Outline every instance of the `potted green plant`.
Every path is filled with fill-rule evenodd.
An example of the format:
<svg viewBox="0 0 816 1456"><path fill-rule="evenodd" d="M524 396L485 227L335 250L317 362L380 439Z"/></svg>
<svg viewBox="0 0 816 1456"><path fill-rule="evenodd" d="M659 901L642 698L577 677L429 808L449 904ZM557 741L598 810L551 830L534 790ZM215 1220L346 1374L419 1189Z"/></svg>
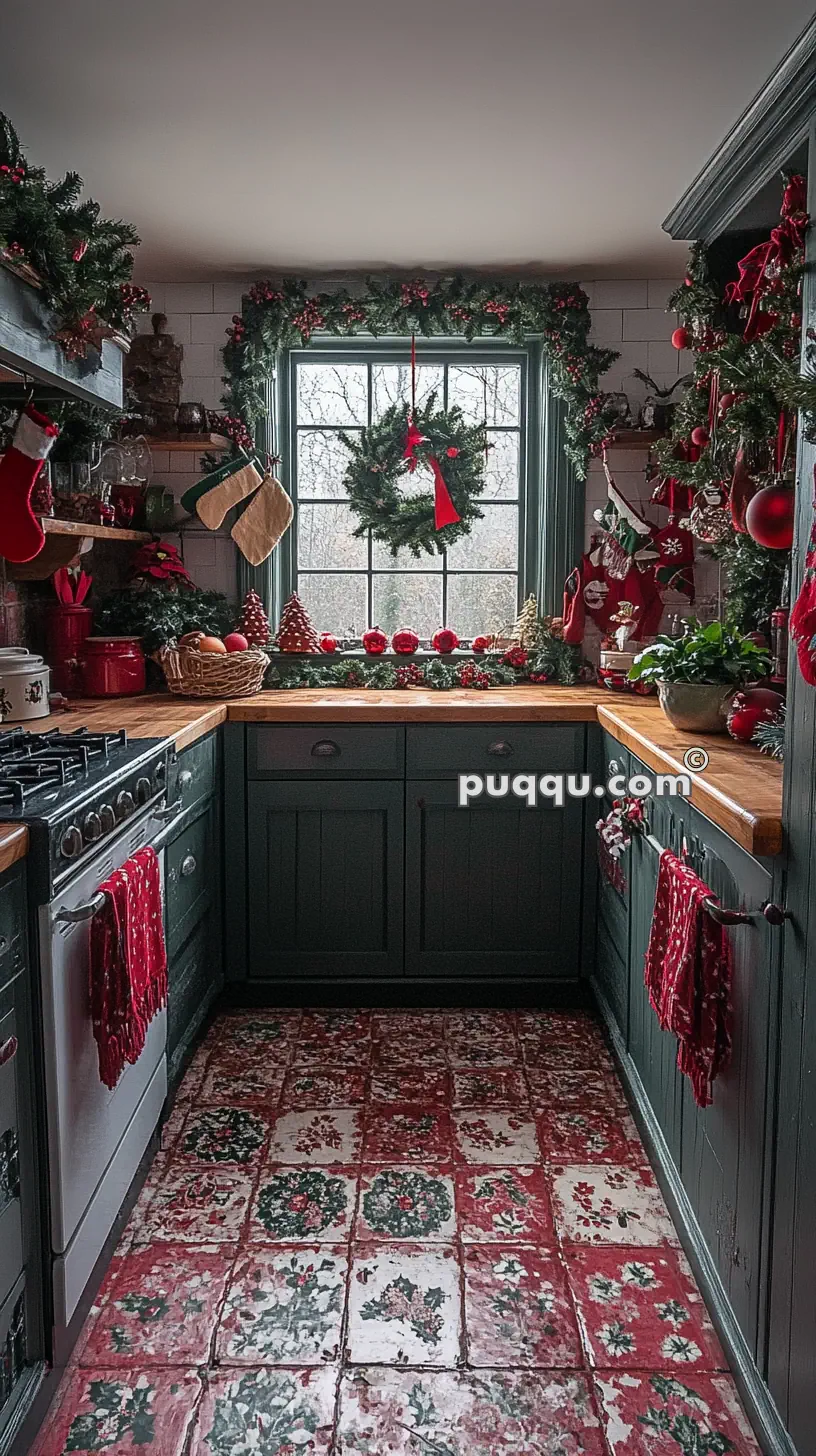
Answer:
<svg viewBox="0 0 816 1456"><path fill-rule="evenodd" d="M769 652L751 638L740 635L717 621L704 626L690 618L686 635L680 638L660 636L636 656L629 673L630 680L657 684L660 705L669 720L677 729L700 732L725 732L728 707L737 690L766 676L770 670Z"/></svg>

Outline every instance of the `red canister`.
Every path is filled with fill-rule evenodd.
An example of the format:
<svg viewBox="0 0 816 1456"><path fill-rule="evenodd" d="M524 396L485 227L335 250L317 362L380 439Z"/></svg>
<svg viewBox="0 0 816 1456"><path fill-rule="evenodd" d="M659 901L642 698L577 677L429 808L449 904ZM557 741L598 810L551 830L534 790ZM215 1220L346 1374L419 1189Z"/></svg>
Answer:
<svg viewBox="0 0 816 1456"><path fill-rule="evenodd" d="M51 669L51 689L69 696L79 696L83 689L82 677L79 660L82 654L83 646L91 630L93 614L92 608L81 605L57 603L49 609L47 621L47 656Z"/></svg>
<svg viewBox="0 0 816 1456"><path fill-rule="evenodd" d="M81 661L84 691L90 697L112 697L136 694L145 691L145 660L140 638L135 636L89 636L85 641Z"/></svg>

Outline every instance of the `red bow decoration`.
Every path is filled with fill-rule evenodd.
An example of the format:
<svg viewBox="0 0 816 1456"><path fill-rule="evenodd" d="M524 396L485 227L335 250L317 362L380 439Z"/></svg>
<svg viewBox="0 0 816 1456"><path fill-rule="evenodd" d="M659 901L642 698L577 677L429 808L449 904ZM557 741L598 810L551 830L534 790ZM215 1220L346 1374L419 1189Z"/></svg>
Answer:
<svg viewBox="0 0 816 1456"><path fill-rule="evenodd" d="M790 262L795 253L803 247L808 218L805 209L805 184L803 176L796 176L791 178L784 192L780 224L772 231L768 240L752 249L738 262L739 278L726 286L725 295L727 303L744 302L751 296L750 311L743 336L744 342L749 343L773 327L779 315L760 309L761 300L768 291L771 280L766 276L769 265L777 264L781 267Z"/></svg>
<svg viewBox="0 0 816 1456"><path fill-rule="evenodd" d="M461 518L454 505L441 470L437 456L430 455L427 460L434 476L434 524L437 531L448 525L458 523ZM415 471L417 463L417 447L427 440L415 422L416 396L416 348L415 335L411 336L411 406L403 456L409 462L408 468L411 473ZM447 450L448 457L454 458L460 452L453 446Z"/></svg>
<svg viewBox="0 0 816 1456"><path fill-rule="evenodd" d="M416 450L419 444L425 442L425 438L411 417L408 425L403 456L409 463L408 467L411 474L415 471L417 463Z"/></svg>
<svg viewBox="0 0 816 1456"><path fill-rule="evenodd" d="M440 530L445 526L457 523L461 518L454 505L443 476L438 459L434 456L430 456L428 460L434 475L434 492L435 512L434 519L435 529Z"/></svg>

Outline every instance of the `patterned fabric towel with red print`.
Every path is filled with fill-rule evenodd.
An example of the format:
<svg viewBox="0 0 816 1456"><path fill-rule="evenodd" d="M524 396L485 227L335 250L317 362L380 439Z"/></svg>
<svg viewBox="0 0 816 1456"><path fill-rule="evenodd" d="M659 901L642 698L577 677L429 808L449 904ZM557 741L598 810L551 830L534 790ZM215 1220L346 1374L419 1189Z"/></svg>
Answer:
<svg viewBox="0 0 816 1456"><path fill-rule="evenodd" d="M690 866L666 849L661 854L650 938L645 960L645 982L661 1028L673 1032L679 1041L677 1066L690 1079L696 1103L704 1108L712 1102L712 1082L727 1065L731 1049L731 959L727 931L708 915L704 901L716 898Z"/></svg>
<svg viewBox="0 0 816 1456"><path fill-rule="evenodd" d="M91 930L90 995L94 1033L98 1047L100 1079L109 1088L115 1087L127 1063L135 1064L144 1048L148 1025L167 1000L167 964L163 925L160 871L158 857L152 848L146 847L136 852L99 887L105 898L104 906L94 917Z"/></svg>

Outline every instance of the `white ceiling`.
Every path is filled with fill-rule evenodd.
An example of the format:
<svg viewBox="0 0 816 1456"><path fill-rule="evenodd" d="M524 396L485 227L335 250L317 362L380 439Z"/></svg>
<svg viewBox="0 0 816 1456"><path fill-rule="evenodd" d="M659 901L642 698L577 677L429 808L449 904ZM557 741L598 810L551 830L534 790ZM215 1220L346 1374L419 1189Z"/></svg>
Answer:
<svg viewBox="0 0 816 1456"><path fill-rule="evenodd" d="M523 269L588 276L672 276L686 250L661 234L661 221L811 16L805 0L616 0L195 0L40 0L6 9L0 60L0 106L9 112L32 156L52 173L75 166L107 214L131 218L145 239L137 267L140 277L190 279L286 268L315 272L382 267Z"/></svg>

